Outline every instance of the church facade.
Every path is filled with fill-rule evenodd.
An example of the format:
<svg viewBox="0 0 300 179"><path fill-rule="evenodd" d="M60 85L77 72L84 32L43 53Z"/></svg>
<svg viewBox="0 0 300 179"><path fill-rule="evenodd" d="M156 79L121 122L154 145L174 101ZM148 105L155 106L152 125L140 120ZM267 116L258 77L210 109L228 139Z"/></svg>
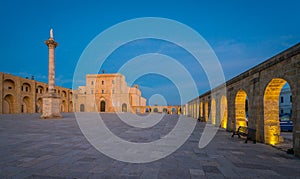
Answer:
<svg viewBox="0 0 300 179"><path fill-rule="evenodd" d="M134 85L133 87L128 87L124 75L118 73L114 74L86 74L86 86L79 86L78 90L74 91L75 99L74 98L75 111L78 112L131 112L135 113L141 111L136 111L137 107L141 107L146 106L146 98L142 97L141 92L138 85Z"/></svg>

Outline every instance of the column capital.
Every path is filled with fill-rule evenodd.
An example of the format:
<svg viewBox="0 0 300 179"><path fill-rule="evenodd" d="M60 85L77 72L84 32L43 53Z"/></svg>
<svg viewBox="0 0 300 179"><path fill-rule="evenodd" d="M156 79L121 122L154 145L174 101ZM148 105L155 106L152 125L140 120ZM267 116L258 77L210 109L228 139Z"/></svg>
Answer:
<svg viewBox="0 0 300 179"><path fill-rule="evenodd" d="M52 38L50 38L44 42L48 47L49 48L56 48L58 45L58 43L53 40L55 39Z"/></svg>

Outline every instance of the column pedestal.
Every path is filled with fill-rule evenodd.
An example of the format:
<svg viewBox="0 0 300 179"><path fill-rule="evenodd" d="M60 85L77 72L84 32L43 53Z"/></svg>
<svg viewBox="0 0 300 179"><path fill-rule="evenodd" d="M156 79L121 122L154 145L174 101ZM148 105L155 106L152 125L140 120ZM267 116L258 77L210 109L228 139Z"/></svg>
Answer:
<svg viewBox="0 0 300 179"><path fill-rule="evenodd" d="M43 111L41 117L43 119L57 118L61 118L62 117L60 113L60 96L54 93L47 93L43 98Z"/></svg>

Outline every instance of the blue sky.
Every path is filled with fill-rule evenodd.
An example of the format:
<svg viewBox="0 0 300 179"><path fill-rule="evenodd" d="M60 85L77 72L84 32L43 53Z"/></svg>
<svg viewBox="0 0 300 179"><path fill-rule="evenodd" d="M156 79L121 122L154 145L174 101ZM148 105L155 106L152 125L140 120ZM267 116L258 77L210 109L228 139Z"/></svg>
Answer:
<svg viewBox="0 0 300 179"><path fill-rule="evenodd" d="M278 1L242 1L238 0L214 1L187 0L183 1L140 1L105 1L47 0L11 1L1 1L0 12L1 26L0 30L1 44L1 62L0 71L24 77L34 75L36 80L47 82L47 48L43 41L49 38L49 29L54 28L55 39L59 42L56 52L56 85L72 88L73 73L80 55L93 38L106 29L116 24L129 19L144 17L163 17L178 21L191 27L204 37L214 50L222 65L225 76L227 80L273 56L291 46L300 42L300 18L299 13L300 1L296 0ZM178 92L170 80L158 75L140 77L136 82L140 84L143 94L146 98L150 98L153 94L162 94L166 99L168 104L178 104ZM161 41L143 41L141 51L134 51L136 45L141 45L141 43L131 43L122 49L115 52L109 57L111 62L103 67L107 73L113 73L124 60L145 51L157 51L165 45ZM190 65L190 70L197 83L199 93L209 90L209 86L201 68ZM171 47L172 51L179 47ZM183 58L181 53L178 57ZM169 48L164 51L168 53Z"/></svg>

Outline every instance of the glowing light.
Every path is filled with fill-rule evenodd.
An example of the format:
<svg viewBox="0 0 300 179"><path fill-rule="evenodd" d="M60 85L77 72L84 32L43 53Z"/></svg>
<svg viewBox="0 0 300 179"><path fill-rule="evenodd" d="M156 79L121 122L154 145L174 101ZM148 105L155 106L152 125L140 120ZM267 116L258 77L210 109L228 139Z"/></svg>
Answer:
<svg viewBox="0 0 300 179"><path fill-rule="evenodd" d="M273 78L266 88L264 94L264 133L265 143L272 144L270 145L275 145L283 140L280 136L280 131L279 110L279 99L280 93L282 88L286 82L285 80L278 78Z"/></svg>
<svg viewBox="0 0 300 179"><path fill-rule="evenodd" d="M225 129L227 128L227 118L228 114L227 105L227 100L226 96L222 96L221 101L220 111L221 117L221 127Z"/></svg>
<svg viewBox="0 0 300 179"><path fill-rule="evenodd" d="M239 90L236 96L235 101L235 105L236 121L236 129L240 126L247 126L246 119L246 113L245 104L247 95L245 91L241 90Z"/></svg>

